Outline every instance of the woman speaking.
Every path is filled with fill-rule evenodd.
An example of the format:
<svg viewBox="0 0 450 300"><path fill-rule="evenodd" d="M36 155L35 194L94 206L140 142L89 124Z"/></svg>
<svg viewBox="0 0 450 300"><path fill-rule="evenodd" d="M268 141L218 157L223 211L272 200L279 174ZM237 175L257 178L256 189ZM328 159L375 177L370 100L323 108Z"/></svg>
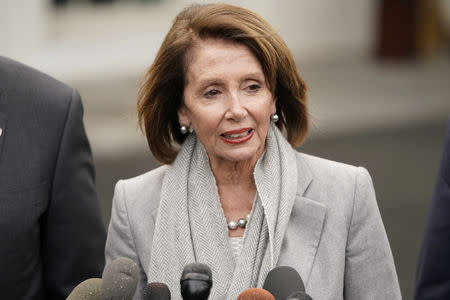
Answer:
<svg viewBox="0 0 450 300"><path fill-rule="evenodd" d="M106 249L107 262L122 256L132 258L140 267L140 280L135 298L139 297L146 282L162 282L169 286L173 299L181 299L179 279L185 265L195 262L206 264L211 268L214 282L209 299L235 299L245 289L262 286L268 272L278 265L291 266L301 275L308 293L315 299L401 299L400 292L391 251L377 205L370 176L365 169L330 161L299 153L292 148L304 141L309 126L305 84L300 76L291 53L282 39L268 23L252 11L227 4L192 5L183 10L176 18L147 74L138 98L138 115L153 155L165 165L135 178L119 181L116 186Z"/></svg>

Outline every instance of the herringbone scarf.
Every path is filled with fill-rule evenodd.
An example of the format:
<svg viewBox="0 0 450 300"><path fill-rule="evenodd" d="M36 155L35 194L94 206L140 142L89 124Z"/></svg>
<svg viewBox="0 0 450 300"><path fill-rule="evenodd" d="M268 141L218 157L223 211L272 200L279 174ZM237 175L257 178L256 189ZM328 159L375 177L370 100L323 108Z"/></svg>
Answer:
<svg viewBox="0 0 450 300"><path fill-rule="evenodd" d="M242 252L237 260L233 256L228 237L227 223L221 206L214 176L210 168L208 157L204 148L193 132L184 142L174 163L168 170L164 178L152 245L150 264L148 268L148 282L163 282L169 286L173 299L182 300L179 280L185 265L195 262L206 264L211 268L213 276L213 285L209 299L224 299L235 300L243 290L253 287L262 287L267 274L276 264L296 193L297 185L297 171L295 161L295 152L277 128L272 124L267 135L265 151L256 164L254 171L254 178L257 189L257 195L245 233Z"/></svg>

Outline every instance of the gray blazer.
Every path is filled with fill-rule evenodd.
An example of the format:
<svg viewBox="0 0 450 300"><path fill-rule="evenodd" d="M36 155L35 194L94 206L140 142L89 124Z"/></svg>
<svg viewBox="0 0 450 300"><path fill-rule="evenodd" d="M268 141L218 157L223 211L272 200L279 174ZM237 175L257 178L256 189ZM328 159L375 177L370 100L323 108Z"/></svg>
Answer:
<svg viewBox="0 0 450 300"><path fill-rule="evenodd" d="M377 205L371 179L366 169L343 164L303 154L297 152L296 161L299 176L297 195L277 265L287 265L296 269L305 282L306 290L315 300L326 299L334 300L339 299L401 299L398 281L390 247ZM169 166L163 166L152 171L131 179L119 181L116 185L106 247L106 263L118 257L123 256L133 259L139 265L141 278L135 298L146 283L146 274L150 260L152 240L163 178Z"/></svg>

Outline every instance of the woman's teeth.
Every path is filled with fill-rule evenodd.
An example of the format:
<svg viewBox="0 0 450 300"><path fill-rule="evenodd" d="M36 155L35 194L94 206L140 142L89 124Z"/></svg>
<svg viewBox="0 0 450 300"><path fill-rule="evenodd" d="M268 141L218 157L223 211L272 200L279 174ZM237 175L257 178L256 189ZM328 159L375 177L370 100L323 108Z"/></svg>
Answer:
<svg viewBox="0 0 450 300"><path fill-rule="evenodd" d="M224 137L229 138L238 138L243 137L249 134L250 132L250 130L246 131L245 131L241 133L228 135L224 134L223 135Z"/></svg>

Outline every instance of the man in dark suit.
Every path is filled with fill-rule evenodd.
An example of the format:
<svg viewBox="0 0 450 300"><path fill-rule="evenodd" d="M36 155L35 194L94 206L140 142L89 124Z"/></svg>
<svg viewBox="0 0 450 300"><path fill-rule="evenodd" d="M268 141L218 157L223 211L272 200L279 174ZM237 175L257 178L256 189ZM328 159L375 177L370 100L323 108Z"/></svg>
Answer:
<svg viewBox="0 0 450 300"><path fill-rule="evenodd" d="M73 89L44 74L4 57L0 57L0 275L0 299L65 299L75 286L87 278L100 277L104 264L105 229L102 222L94 184L94 171L90 148L85 132L82 117L82 105L78 93Z"/></svg>
<svg viewBox="0 0 450 300"><path fill-rule="evenodd" d="M438 176L433 197L424 239L419 260L416 283L415 299L419 300L426 299L450 299L450 185L450 119L448 120L445 143Z"/></svg>

